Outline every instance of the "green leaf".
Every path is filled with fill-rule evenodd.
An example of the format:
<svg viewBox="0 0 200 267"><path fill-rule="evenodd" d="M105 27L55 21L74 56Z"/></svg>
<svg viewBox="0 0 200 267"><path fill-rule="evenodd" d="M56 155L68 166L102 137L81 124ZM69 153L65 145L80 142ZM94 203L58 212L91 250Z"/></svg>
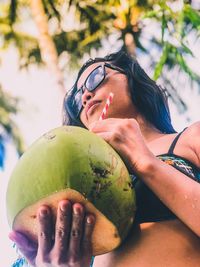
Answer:
<svg viewBox="0 0 200 267"><path fill-rule="evenodd" d="M181 68L183 70L189 75L191 79L196 81L200 82L200 76L193 72L187 64L181 53L180 52L179 54L177 50L176 57L177 61L179 64L179 65Z"/></svg>
<svg viewBox="0 0 200 267"><path fill-rule="evenodd" d="M162 54L158 62L155 67L153 78L155 80L157 80L160 76L162 72L162 70L167 60L169 50L169 46L168 43L165 43Z"/></svg>
<svg viewBox="0 0 200 267"><path fill-rule="evenodd" d="M8 93L3 91L2 87L0 85L0 124L3 129L3 130L7 135L11 137L14 142L15 145L17 150L20 155L24 152L24 144L22 136L18 128L13 119L13 115L18 111L18 103L19 99L13 97L9 94Z"/></svg>
<svg viewBox="0 0 200 267"><path fill-rule="evenodd" d="M189 20L193 27L197 29L198 30L200 30L200 13L196 10L195 10L190 6L192 5L188 5L188 4L184 6L184 13L185 17Z"/></svg>
<svg viewBox="0 0 200 267"><path fill-rule="evenodd" d="M161 33L161 42L164 43L164 34L167 27L167 22L165 17L164 10L162 16Z"/></svg>
<svg viewBox="0 0 200 267"><path fill-rule="evenodd" d="M180 11L177 17L176 30L179 40L180 39L182 39L185 35L184 26L185 28L185 20L184 22L185 16L183 9L181 12Z"/></svg>
<svg viewBox="0 0 200 267"><path fill-rule="evenodd" d="M11 25L13 25L16 20L17 16L17 12L18 2L17 0L11 0L10 4L9 13L9 20Z"/></svg>
<svg viewBox="0 0 200 267"><path fill-rule="evenodd" d="M148 11L144 13L141 17L141 19L152 18L157 18L159 13L157 10L151 10L153 11Z"/></svg>
<svg viewBox="0 0 200 267"><path fill-rule="evenodd" d="M194 55L191 49L183 43L183 40L181 43L181 47L182 47L184 52L191 55L193 58L194 56Z"/></svg>

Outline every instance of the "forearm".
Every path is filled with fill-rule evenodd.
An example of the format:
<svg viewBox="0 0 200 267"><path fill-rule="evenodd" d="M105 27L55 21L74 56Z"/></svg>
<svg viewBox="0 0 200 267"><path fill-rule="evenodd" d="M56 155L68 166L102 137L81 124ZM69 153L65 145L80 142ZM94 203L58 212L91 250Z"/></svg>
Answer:
<svg viewBox="0 0 200 267"><path fill-rule="evenodd" d="M199 184L171 166L163 162L155 157L148 161L147 162L145 168L141 169L137 172L138 175L143 181L160 199L171 211L175 213L178 218L182 221L195 233L200 237L200 184Z"/></svg>

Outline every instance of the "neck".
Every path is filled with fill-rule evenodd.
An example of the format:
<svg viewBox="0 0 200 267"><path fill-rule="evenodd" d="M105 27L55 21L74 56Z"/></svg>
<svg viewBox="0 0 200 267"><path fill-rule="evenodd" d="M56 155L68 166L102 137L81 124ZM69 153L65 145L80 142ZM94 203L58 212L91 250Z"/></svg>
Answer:
<svg viewBox="0 0 200 267"><path fill-rule="evenodd" d="M164 135L166 135L161 132L161 131L156 128L150 123L143 118L145 117L139 116L138 115L136 119L140 127L141 132L146 142L147 143L148 143Z"/></svg>

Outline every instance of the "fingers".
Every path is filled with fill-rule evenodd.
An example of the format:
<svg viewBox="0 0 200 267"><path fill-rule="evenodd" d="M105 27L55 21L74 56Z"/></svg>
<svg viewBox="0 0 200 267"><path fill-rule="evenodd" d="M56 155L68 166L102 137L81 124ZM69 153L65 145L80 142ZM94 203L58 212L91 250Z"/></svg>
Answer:
<svg viewBox="0 0 200 267"><path fill-rule="evenodd" d="M80 256L80 247L81 239L83 234L83 230L84 212L85 214L84 209L80 204L76 203L73 206L72 223L70 236L69 251L70 259L74 262L76 262Z"/></svg>
<svg viewBox="0 0 200 267"><path fill-rule="evenodd" d="M71 262L79 262L84 264L80 266L87 266L92 254L91 236L94 228L95 220L94 215L85 215L85 208L79 203L71 204L69 200L64 200L59 203L56 220L56 224L53 223L53 214L48 206L41 206L37 215L39 227L38 228L38 245L29 240L25 235L17 232L12 232L9 236L17 245L22 253L31 265L41 266L45 265L58 266ZM51 239L55 232L55 240Z"/></svg>
<svg viewBox="0 0 200 267"><path fill-rule="evenodd" d="M87 215L85 219L85 228L82 240L82 247L81 249L83 250L83 254L85 254L85 255L89 253L92 253L92 244L91 239L94 228L95 222L95 217L92 215Z"/></svg>
<svg viewBox="0 0 200 267"><path fill-rule="evenodd" d="M128 131L130 127L130 120L128 119L116 119L110 118L112 119L106 119L99 122L95 122L90 125L90 131L98 135L106 141L112 144L114 142L118 143L123 143L127 135L128 137Z"/></svg>
<svg viewBox="0 0 200 267"><path fill-rule="evenodd" d="M58 207L56 224L55 237L55 243L54 248L57 262L64 262L65 259L66 261L67 255L67 249L69 241L70 230L71 224L71 217L72 207L70 202L66 200L64 200L60 202Z"/></svg>
<svg viewBox="0 0 200 267"><path fill-rule="evenodd" d="M92 122L89 126L89 130L95 133L102 132L113 132L114 129L118 131L123 131L121 130L126 129L126 131L130 129L133 130L139 130L139 126L138 122L134 119L133 118L129 119L111 118L107 118L109 119L106 119L99 121Z"/></svg>
<svg viewBox="0 0 200 267"><path fill-rule="evenodd" d="M39 209L38 216L39 227L38 236L38 252L39 256L43 259L45 259L52 247L53 239L52 241L53 234L54 236L53 227L52 216L51 212L49 208L45 206L43 206Z"/></svg>
<svg viewBox="0 0 200 267"><path fill-rule="evenodd" d="M121 143L122 141L120 140L124 138L124 136L120 136L116 134L114 134L111 132L99 132L97 133L96 134L107 142L111 144L109 145L112 145L112 142L115 141L115 142L119 140Z"/></svg>
<svg viewBox="0 0 200 267"><path fill-rule="evenodd" d="M57 265L65 263L69 260L71 262L78 262L84 254L85 260L90 260L92 251L91 238L94 226L95 220L94 216L90 215L85 216L85 209L79 202L72 205L69 201L65 200L59 203L59 207L57 213L56 229L55 236L55 244L53 249L52 254L54 261Z"/></svg>
<svg viewBox="0 0 200 267"><path fill-rule="evenodd" d="M96 132L103 131L109 131L113 129L113 125L116 123L116 119L110 118L109 119L105 119L100 121L99 120L91 123L89 126L89 130L96 133Z"/></svg>

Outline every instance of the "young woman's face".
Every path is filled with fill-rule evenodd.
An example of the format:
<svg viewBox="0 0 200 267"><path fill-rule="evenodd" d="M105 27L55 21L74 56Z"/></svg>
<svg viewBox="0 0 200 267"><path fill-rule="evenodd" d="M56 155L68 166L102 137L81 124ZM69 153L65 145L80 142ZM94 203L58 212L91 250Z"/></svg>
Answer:
<svg viewBox="0 0 200 267"><path fill-rule="evenodd" d="M95 121L99 120L101 114L105 105L107 98L111 92L114 94L113 100L107 111L106 118L127 118L134 117L135 112L135 108L132 102L129 91L126 75L116 70L111 69L105 66L106 75L103 81L94 91L90 92L84 87L84 92L82 96L82 102L83 108L80 114L80 119L84 125L88 128L91 123ZM83 85L87 78L90 73L97 67L103 63L99 62L91 65L82 73L77 83L77 88L79 89Z"/></svg>

